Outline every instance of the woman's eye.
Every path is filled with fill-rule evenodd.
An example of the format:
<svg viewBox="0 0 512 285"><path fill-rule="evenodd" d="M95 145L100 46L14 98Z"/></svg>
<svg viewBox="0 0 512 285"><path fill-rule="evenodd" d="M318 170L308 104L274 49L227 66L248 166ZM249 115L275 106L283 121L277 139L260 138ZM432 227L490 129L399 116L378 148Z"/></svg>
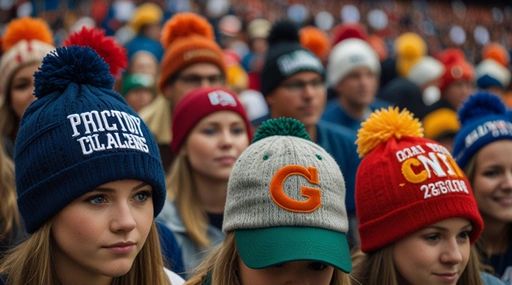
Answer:
<svg viewBox="0 0 512 285"><path fill-rule="evenodd" d="M149 191L144 191L137 193L134 198L136 200L139 202L143 202L150 198L151 196L151 192Z"/></svg>
<svg viewBox="0 0 512 285"><path fill-rule="evenodd" d="M469 231L464 231L460 233L459 236L461 239L469 239L470 233Z"/></svg>
<svg viewBox="0 0 512 285"><path fill-rule="evenodd" d="M105 203L105 199L104 195L98 195L96 196L91 197L88 199L89 203L90 203L94 205L100 205L104 203Z"/></svg>
<svg viewBox="0 0 512 285"><path fill-rule="evenodd" d="M13 89L18 90L22 90L28 88L30 85L27 83L19 83L21 84L17 84L13 86Z"/></svg>
<svg viewBox="0 0 512 285"><path fill-rule="evenodd" d="M327 265L323 263L319 262L313 262L309 265L310 269L317 271L321 271L327 268Z"/></svg>
<svg viewBox="0 0 512 285"><path fill-rule="evenodd" d="M483 173L484 176L489 177L494 177L498 175L499 175L498 171L492 170L494 171L487 171Z"/></svg>
<svg viewBox="0 0 512 285"><path fill-rule="evenodd" d="M215 129L211 128L206 128L208 129L203 129L202 133L204 134L211 135L215 133Z"/></svg>
<svg viewBox="0 0 512 285"><path fill-rule="evenodd" d="M431 235L427 235L425 238L426 240L431 241L436 241L440 238L438 234L433 234Z"/></svg>
<svg viewBox="0 0 512 285"><path fill-rule="evenodd" d="M245 133L245 129L243 128L234 128L233 130L232 128L232 133L235 134L240 134Z"/></svg>

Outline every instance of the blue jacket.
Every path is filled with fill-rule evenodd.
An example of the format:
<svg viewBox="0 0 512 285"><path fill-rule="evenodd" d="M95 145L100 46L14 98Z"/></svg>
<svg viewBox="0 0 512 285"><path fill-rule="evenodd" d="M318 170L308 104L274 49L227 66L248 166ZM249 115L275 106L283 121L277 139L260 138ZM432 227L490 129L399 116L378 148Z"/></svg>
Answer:
<svg viewBox="0 0 512 285"><path fill-rule="evenodd" d="M367 119L359 120L355 119L344 111L339 104L337 99L333 99L328 101L324 112L322 116L322 120L327 121L333 123L337 125L341 125L352 130L357 134L362 122ZM374 111L382 108L386 108L391 105L387 102L376 98L372 103L368 111L368 116Z"/></svg>
<svg viewBox="0 0 512 285"><path fill-rule="evenodd" d="M349 213L355 211L355 200L354 196L355 190L355 180L358 167L361 160L360 159L357 152L357 148L355 144L356 136L352 131L342 126L340 126L327 122L319 121L317 125L317 139L316 143L321 146L335 159L343 174L346 186L346 208Z"/></svg>

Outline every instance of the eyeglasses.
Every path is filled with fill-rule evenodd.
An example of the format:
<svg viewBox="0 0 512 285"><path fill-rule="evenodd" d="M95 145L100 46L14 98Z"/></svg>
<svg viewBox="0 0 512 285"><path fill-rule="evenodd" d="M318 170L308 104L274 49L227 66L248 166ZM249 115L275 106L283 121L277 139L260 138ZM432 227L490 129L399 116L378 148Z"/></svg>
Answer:
<svg viewBox="0 0 512 285"><path fill-rule="evenodd" d="M290 92L297 93L303 92L309 84L309 86L310 86L316 91L324 88L324 81L321 79L313 79L315 80L307 81L292 81L281 84L279 85L282 87L286 89Z"/></svg>
<svg viewBox="0 0 512 285"><path fill-rule="evenodd" d="M220 74L216 75L206 76L202 76L194 74L191 74L187 75L181 75L176 78L181 81L185 84L192 87L199 87L203 86L203 82L206 80L209 85L210 86L214 86L223 85L224 81L224 77Z"/></svg>

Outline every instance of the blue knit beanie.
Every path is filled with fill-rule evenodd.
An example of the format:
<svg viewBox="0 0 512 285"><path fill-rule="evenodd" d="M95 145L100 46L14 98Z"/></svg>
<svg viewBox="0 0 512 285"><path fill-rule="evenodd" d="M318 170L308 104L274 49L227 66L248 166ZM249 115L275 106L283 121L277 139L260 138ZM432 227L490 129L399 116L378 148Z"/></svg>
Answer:
<svg viewBox="0 0 512 285"><path fill-rule="evenodd" d="M154 215L157 216L164 204L166 191L164 174L157 145L149 129L118 93L112 90L114 79L110 74L109 67L99 55L88 47L71 46L57 49L45 57L41 66L35 74L35 95L38 99L29 106L22 118L16 142L15 156L16 180L18 195L18 206L28 234L34 232L71 202L101 185L109 182L126 179L140 180L153 186Z"/></svg>
<svg viewBox="0 0 512 285"><path fill-rule="evenodd" d="M508 139L512 139L512 120L507 114L506 108L504 104L498 96L484 92L479 92L469 97L469 98L459 110L458 114L461 124L461 128L455 138L453 152L456 161L461 168L464 169L473 156L482 148L488 144L499 140Z"/></svg>

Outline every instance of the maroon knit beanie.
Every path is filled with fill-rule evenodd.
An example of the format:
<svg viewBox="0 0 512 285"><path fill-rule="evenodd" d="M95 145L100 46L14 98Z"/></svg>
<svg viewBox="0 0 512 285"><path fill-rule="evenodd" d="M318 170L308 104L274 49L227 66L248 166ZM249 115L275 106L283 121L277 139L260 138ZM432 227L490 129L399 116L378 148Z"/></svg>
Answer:
<svg viewBox="0 0 512 285"><path fill-rule="evenodd" d="M198 88L192 91L179 101L173 113L172 122L172 138L171 147L174 154L178 153L187 136L198 122L205 117L215 112L222 111L232 111L238 113L243 119L246 125L249 141L252 141L252 135L251 126L245 110L242 104L238 99L236 94L229 90L221 87Z"/></svg>

